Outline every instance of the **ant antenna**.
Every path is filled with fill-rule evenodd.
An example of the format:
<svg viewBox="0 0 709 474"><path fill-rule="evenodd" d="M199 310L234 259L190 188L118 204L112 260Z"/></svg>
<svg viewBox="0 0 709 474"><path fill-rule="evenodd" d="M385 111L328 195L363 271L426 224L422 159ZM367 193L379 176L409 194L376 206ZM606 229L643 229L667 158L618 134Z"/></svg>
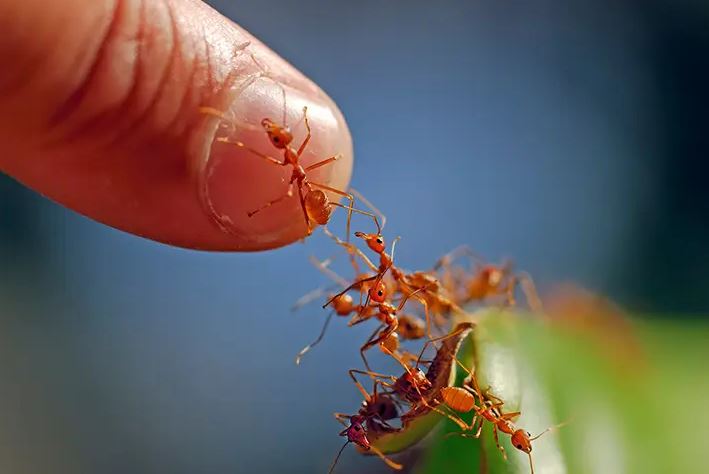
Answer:
<svg viewBox="0 0 709 474"><path fill-rule="evenodd" d="M534 470L532 458L531 451L527 453L528 455L530 467L531 474L534 474Z"/></svg>
<svg viewBox="0 0 709 474"><path fill-rule="evenodd" d="M376 454L381 460L391 468L395 470L403 470L403 465L395 462L388 458L384 453L374 446L370 446L370 450Z"/></svg>
<svg viewBox="0 0 709 474"><path fill-rule="evenodd" d="M530 441L536 440L537 439L548 432L557 430L558 429L570 423L572 419L570 419L563 422L553 426L549 427L537 435L531 438L530 437Z"/></svg>
<svg viewBox="0 0 709 474"><path fill-rule="evenodd" d="M343 445L338 452L327 474L331 474L333 472L336 465L342 453L347 446L350 442L348 439Z"/></svg>

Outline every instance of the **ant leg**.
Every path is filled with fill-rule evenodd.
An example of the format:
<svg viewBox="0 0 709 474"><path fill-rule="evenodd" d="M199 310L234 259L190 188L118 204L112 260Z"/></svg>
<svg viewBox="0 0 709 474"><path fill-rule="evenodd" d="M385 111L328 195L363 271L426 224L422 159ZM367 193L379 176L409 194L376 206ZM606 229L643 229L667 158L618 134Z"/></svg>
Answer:
<svg viewBox="0 0 709 474"><path fill-rule="evenodd" d="M380 235L385 225L387 220L385 215L366 198L362 194L356 190L350 187L350 193L355 197L362 202L381 220L381 226L378 225L378 232Z"/></svg>
<svg viewBox="0 0 709 474"><path fill-rule="evenodd" d="M484 418L476 413L474 416L473 421L470 426L471 429L468 431L472 431L475 433L448 433L447 437L451 436L456 435L466 438L472 438L479 439L481 435L484 422ZM477 424L477 430L475 429Z"/></svg>
<svg viewBox="0 0 709 474"><path fill-rule="evenodd" d="M416 299L421 303L424 308L424 310L426 325L427 336L429 340L432 338L431 327L432 323L431 318L429 313L429 309L427 301L421 296L416 296Z"/></svg>
<svg viewBox="0 0 709 474"><path fill-rule="evenodd" d="M499 439L497 425L493 423L492 425L493 427L494 440L498 449L499 449L503 456L504 460L507 460L507 455L505 450L503 446L500 444Z"/></svg>
<svg viewBox="0 0 709 474"><path fill-rule="evenodd" d="M378 338L377 336L382 329L381 324L372 334L365 343L360 349L360 354L365 366L368 371L371 371L371 368L365 355L365 352L382 340L383 340L381 334Z"/></svg>
<svg viewBox="0 0 709 474"><path fill-rule="evenodd" d="M512 307L516 307L515 289L516 291L517 282L514 278L508 283L506 290L506 294L507 306Z"/></svg>
<svg viewBox="0 0 709 474"><path fill-rule="evenodd" d="M435 406L430 405L426 399L422 397L421 401L424 406L437 413L448 418L450 420L456 424L464 431L471 431L473 427L469 425L463 420L458 416L447 412Z"/></svg>
<svg viewBox="0 0 709 474"><path fill-rule="evenodd" d="M299 198L305 221L307 229L307 235L312 235L312 230L310 220L305 203L304 196L302 191L302 187L301 183L298 183L298 190Z"/></svg>
<svg viewBox="0 0 709 474"><path fill-rule="evenodd" d="M323 308L327 307L330 304L336 299L351 290L355 287L369 281L372 281L378 278L378 276L374 276L359 280L353 283L339 293L330 298L323 306Z"/></svg>
<svg viewBox="0 0 709 474"><path fill-rule="evenodd" d="M418 360L421 360L427 348L431 345L434 347L436 347L435 343L443 341L447 339L452 338L457 336L469 328L462 327L450 333L436 338L430 339L424 344L419 354ZM462 365L462 363L455 357L456 361L470 374L472 375L469 369Z"/></svg>
<svg viewBox="0 0 709 474"><path fill-rule="evenodd" d="M335 161L336 161L342 157L342 155L338 154L308 166L308 167L304 168L304 171L307 172L318 168L326 165Z"/></svg>
<svg viewBox="0 0 709 474"><path fill-rule="evenodd" d="M326 235L332 239L339 245L345 247L350 255L353 253L357 254L370 269L375 272L378 272L378 267L372 263L370 259L356 246L350 243L345 242L340 239L330 231L327 227L323 227L323 231ZM353 259L353 265L356 273L359 274L359 268L355 265Z"/></svg>
<svg viewBox="0 0 709 474"><path fill-rule="evenodd" d="M298 158L302 155L311 138L311 129L307 115L307 106L303 106L303 117L307 133L296 154Z"/></svg>
<svg viewBox="0 0 709 474"><path fill-rule="evenodd" d="M521 414L521 412L511 412L509 413L502 414L498 417L501 419L507 420L511 420L520 416Z"/></svg>
<svg viewBox="0 0 709 474"><path fill-rule="evenodd" d="M245 149L255 155L265 160L270 163L280 166L287 166L288 163L277 159L248 146L241 141L231 140L227 138L217 138L216 140L217 142L236 146Z"/></svg>
<svg viewBox="0 0 709 474"><path fill-rule="evenodd" d="M541 300L536 290L533 280L529 274L525 272L519 272L514 276L519 283L528 305L533 312L540 313L543 309Z"/></svg>
<svg viewBox="0 0 709 474"><path fill-rule="evenodd" d="M351 208L335 202L330 202L330 205L337 206L346 209L350 212L356 213L367 216L372 218L374 222L377 227L377 232L380 236L381 232L381 226L377 217L377 216L369 212L354 208Z"/></svg>
<svg viewBox="0 0 709 474"><path fill-rule="evenodd" d="M296 357L295 361L296 365L299 365L301 360L304 355L320 342L323 338L325 334L334 313L334 310L329 313L319 335L314 341L306 346L300 351Z"/></svg>
<svg viewBox="0 0 709 474"><path fill-rule="evenodd" d="M350 369L348 372L349 375L352 379L358 389L363 395L366 401L370 401L373 399L369 394L364 388L364 386L360 383L355 374L366 375L375 380L380 379L389 379L393 382L395 382L396 378L392 376L384 374L373 372L369 370ZM382 380L379 381L383 386L388 387L388 384Z"/></svg>
<svg viewBox="0 0 709 474"><path fill-rule="evenodd" d="M292 191L293 187L293 183L289 184L287 192L283 195L277 198L272 200L258 208L254 210L247 213L248 217L252 217L259 212L260 212L285 199L292 197L293 193Z"/></svg>
<svg viewBox="0 0 709 474"><path fill-rule="evenodd" d="M351 415L337 412L333 414L336 420L344 426L347 426L346 420L348 421Z"/></svg>
<svg viewBox="0 0 709 474"><path fill-rule="evenodd" d="M323 296L327 294L332 290L328 289L330 288L320 287L309 292L302 296L295 302L291 308L291 311L295 312L302 307Z"/></svg>
<svg viewBox="0 0 709 474"><path fill-rule="evenodd" d="M332 262L332 258L321 261L311 255L309 258L310 263L317 269L328 277L342 287L346 287L348 283L346 280L329 267L330 263Z"/></svg>
<svg viewBox="0 0 709 474"><path fill-rule="evenodd" d="M399 470L403 469L403 465L395 462L390 459L385 455L377 448L374 446L370 446L370 450L376 454L386 465L395 470Z"/></svg>
<svg viewBox="0 0 709 474"><path fill-rule="evenodd" d="M439 259L434 266L435 271L442 268L450 268L452 262L461 257L466 256L470 258L472 265L480 265L484 264L486 260L481 256L472 250L471 246L465 245L461 245L450 251Z"/></svg>
<svg viewBox="0 0 709 474"><path fill-rule="evenodd" d="M372 315L364 315L359 313L357 314L352 316L352 317L348 322L348 327L351 327L359 324L372 318ZM381 324L377 330L381 330L383 327Z"/></svg>

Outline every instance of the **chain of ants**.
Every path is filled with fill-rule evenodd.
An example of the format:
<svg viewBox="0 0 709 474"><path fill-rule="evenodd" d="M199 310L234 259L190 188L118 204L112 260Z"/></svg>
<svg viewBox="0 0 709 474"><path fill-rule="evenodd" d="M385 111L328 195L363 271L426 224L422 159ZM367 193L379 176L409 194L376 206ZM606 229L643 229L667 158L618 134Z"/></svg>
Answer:
<svg viewBox="0 0 709 474"><path fill-rule="evenodd" d="M402 469L402 465L394 462L372 444L369 435L398 432L417 416L433 411L451 420L461 428L460 436L479 438L485 421L491 424L497 446L506 459L505 451L499 441L498 432L510 436L512 445L529 456L530 470L534 472L531 454L532 442L551 428L535 436L517 427L513 421L521 412L504 412L504 402L488 391L481 390L474 372L457 360L454 353L451 358L468 374L462 387L436 386L432 380L430 362L422 359L429 346L441 351L437 345L463 331L456 329L443 336L433 337L434 328L442 332L458 314L464 314L461 306L492 301L511 306L515 305L515 289L521 287L532 310L538 310L540 305L531 279L526 273L516 272L508 261L498 265L487 263L467 247L458 248L439 259L431 270L410 272L394 264L395 239L388 250L382 233L386 220L383 214L362 195L353 190L340 190L312 180L308 175L311 171L332 164L340 155L325 158L305 167L299 162L312 137L306 106L301 110L306 136L296 148L293 134L286 122L286 95L284 87L274 80L282 92L285 108L281 122L264 117L259 127L265 134L275 155L281 154L281 159L259 151L231 137L218 137L218 142L244 149L270 166L291 167L291 177L285 191L247 214L251 217L293 197L295 188L308 234L319 224L327 236L345 251L356 276L350 282L329 268L329 261L322 262L312 259L313 264L343 289L330 296L323 306L331 310L317 339L300 351L295 361L299 364L303 356L322 340L333 316L350 317L348 327L374 320L379 324L359 350L366 370L350 369L349 375L365 399L356 414L335 413L336 419L346 427L339 434L347 438L330 468L331 473L345 447L351 443L378 456L392 469ZM376 346L402 366L403 374L397 377L372 371L365 353ZM352 234L365 243L377 263L349 239L353 213L372 219L377 232ZM347 209L345 241L326 228L335 207ZM206 186L200 189L204 207L223 230L230 231L229 220L215 212ZM427 340L418 354L401 349L401 340ZM247 87L260 77L271 77L254 56L250 55L260 71L248 77L241 87ZM420 304L424 318L411 314L401 314L402 309L412 299ZM201 111L235 128L223 112L211 107L202 107ZM326 291L318 289L300 299L293 308L298 308L322 296ZM325 191L347 198L347 206L331 201ZM460 257L468 257L473 264L469 269L453 264ZM372 380L372 392L365 389L356 376L366 376ZM474 420L468 425L458 414L471 412ZM369 210L356 208L356 200L365 205ZM398 417L403 427L391 425ZM246 44L237 49L241 52L246 51ZM247 124L240 124L241 128L254 128ZM428 374L421 369L429 364ZM408 405L408 413L400 414Z"/></svg>

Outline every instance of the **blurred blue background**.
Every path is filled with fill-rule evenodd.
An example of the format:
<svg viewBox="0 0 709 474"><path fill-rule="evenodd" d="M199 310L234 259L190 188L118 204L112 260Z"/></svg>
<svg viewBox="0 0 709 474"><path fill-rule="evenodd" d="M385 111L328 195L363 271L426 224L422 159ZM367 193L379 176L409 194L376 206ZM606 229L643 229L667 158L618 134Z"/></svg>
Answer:
<svg viewBox="0 0 709 474"><path fill-rule="evenodd" d="M389 216L388 235L402 235L396 260L407 268L425 268L448 249L465 242L493 260L508 256L533 274L541 287L569 279L608 295L636 312L696 316L709 310L709 188L706 183L709 142L709 8L704 1L509 2L311 1L236 2L215 0L210 3L255 34L321 85L341 107L354 135L356 159L353 184ZM332 411L355 411L360 399L343 369L359 365L358 343L369 330L348 330L337 320L324 343L297 368L292 361L297 351L317 334L325 314L316 305L293 315L287 310L295 299L326 280L307 263L307 255L329 256L334 250L322 236L272 252L246 255L202 253L171 248L112 230L67 211L0 175L0 471L11 473L182 473L325 472L341 441ZM337 472L386 472L376 459L363 459L348 449Z"/></svg>

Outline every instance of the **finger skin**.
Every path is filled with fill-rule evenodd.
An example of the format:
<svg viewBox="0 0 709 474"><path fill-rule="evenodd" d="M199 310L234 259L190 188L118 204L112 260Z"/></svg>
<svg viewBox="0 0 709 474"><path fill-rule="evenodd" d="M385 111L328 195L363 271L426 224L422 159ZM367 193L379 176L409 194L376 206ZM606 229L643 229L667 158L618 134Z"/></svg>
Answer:
<svg viewBox="0 0 709 474"><path fill-rule="evenodd" d="M177 246L209 250L262 250L285 245L306 235L306 228L298 200L292 197L250 218L245 213L285 193L292 168L273 165L242 148L212 142L216 134L224 130L224 121L199 111L205 105L237 118L228 133L257 150L283 160L264 133L252 130L266 116L280 122L284 108L280 83L286 89L287 119L294 132L296 147L305 138L301 108L306 104L313 129L312 139L302 156L304 166L340 153L338 161L308 174L309 178L342 190L347 187L352 167L352 146L349 131L340 111L322 90L248 33L201 2L193 0L65 0L61 2L0 0L0 73L0 170L44 195L91 218L127 232ZM271 78L253 79L265 69Z"/></svg>

